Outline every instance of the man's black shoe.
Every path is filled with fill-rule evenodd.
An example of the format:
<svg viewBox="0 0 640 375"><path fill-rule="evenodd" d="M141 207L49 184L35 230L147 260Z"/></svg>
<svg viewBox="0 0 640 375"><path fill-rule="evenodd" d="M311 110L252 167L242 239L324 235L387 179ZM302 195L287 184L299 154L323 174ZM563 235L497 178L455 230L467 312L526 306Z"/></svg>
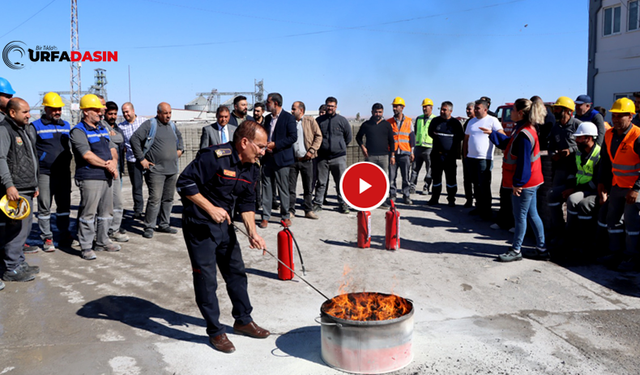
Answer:
<svg viewBox="0 0 640 375"><path fill-rule="evenodd" d="M40 267L38 266L30 266L27 262L23 262L19 267L20 268L27 272L27 273L34 274L34 275L40 273Z"/></svg>
<svg viewBox="0 0 640 375"><path fill-rule="evenodd" d="M431 206L435 206L439 204L438 200L434 199L430 199L427 203L427 205Z"/></svg>
<svg viewBox="0 0 640 375"><path fill-rule="evenodd" d="M178 230L174 228L168 226L166 227L158 227L156 230L156 232L165 233L174 234L178 233Z"/></svg>
<svg viewBox="0 0 640 375"><path fill-rule="evenodd" d="M133 214L133 219L136 220L142 220L143 218L143 214L139 212L137 212Z"/></svg>
<svg viewBox="0 0 640 375"><path fill-rule="evenodd" d="M5 281L20 282L25 282L30 281L35 279L35 274L29 273L25 270L19 266L15 269L10 271L5 271L1 278Z"/></svg>
<svg viewBox="0 0 640 375"><path fill-rule="evenodd" d="M144 230L143 237L149 239L153 238L154 232L155 231L151 228L147 228Z"/></svg>

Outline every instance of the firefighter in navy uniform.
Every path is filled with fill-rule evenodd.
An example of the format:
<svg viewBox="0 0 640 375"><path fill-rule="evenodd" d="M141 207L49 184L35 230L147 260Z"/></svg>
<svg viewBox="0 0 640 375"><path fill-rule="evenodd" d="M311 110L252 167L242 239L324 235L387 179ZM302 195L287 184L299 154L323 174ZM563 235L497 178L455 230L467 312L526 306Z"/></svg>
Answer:
<svg viewBox="0 0 640 375"><path fill-rule="evenodd" d="M216 263L226 283L227 291L233 305L232 314L235 320L234 332L256 338L266 338L270 332L256 325L251 318L252 308L247 291L247 278L240 248L230 216L235 208L240 212L246 229L250 237L251 248L266 249L265 241L256 233L255 216L256 182L259 176L258 158L264 155L267 144L267 135L264 129L254 121L247 120L241 124L235 132L233 142L214 146L200 150L197 156L184 170L177 181L178 190L183 202L183 233L192 265L196 302L207 324L207 333L214 348L226 354L236 350L225 334L225 327L218 322L220 313L216 292L217 286Z"/></svg>

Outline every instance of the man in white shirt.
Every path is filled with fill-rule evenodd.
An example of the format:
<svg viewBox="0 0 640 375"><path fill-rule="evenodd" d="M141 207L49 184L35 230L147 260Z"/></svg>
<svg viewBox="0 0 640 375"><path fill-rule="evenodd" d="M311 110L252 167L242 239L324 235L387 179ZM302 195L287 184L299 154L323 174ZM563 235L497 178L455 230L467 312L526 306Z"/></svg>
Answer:
<svg viewBox="0 0 640 375"><path fill-rule="evenodd" d="M476 208L469 213L473 215L480 215L483 219L492 220L491 202L492 198L491 193L491 173L494 149L494 145L490 141L488 135L483 132L480 128L489 129L500 132L504 134L503 128L497 118L488 114L489 103L484 100L476 100L474 108L474 113L475 117L468 122L463 145L463 154L467 159L476 198Z"/></svg>

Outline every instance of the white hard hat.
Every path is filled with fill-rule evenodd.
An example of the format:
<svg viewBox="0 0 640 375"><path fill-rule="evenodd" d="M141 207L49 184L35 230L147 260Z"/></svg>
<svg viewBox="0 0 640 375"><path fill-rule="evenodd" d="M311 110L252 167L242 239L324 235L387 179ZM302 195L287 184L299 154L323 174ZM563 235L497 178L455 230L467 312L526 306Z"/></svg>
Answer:
<svg viewBox="0 0 640 375"><path fill-rule="evenodd" d="M590 136L597 137L598 135L598 131L597 127L594 123L590 122L584 122L579 125L579 126L574 134L573 133L574 137L583 136Z"/></svg>

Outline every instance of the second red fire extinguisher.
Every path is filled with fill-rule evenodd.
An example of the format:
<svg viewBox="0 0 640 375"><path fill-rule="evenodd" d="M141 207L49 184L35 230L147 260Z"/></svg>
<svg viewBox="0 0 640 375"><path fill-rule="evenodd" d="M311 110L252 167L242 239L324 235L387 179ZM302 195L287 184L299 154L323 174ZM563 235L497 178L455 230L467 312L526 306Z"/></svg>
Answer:
<svg viewBox="0 0 640 375"><path fill-rule="evenodd" d="M284 228L277 234L278 258L278 278L281 280L291 280L294 275L294 242L298 252L303 272L306 276L306 272L299 247L292 233L285 223L280 221Z"/></svg>
<svg viewBox="0 0 640 375"><path fill-rule="evenodd" d="M390 250L398 250L400 246L400 224L399 220L400 214L397 210L392 199L391 204L390 210L386 212L385 219L385 249Z"/></svg>
<svg viewBox="0 0 640 375"><path fill-rule="evenodd" d="M371 212L367 211L359 211L357 215L357 243L359 248L370 248L371 244Z"/></svg>

